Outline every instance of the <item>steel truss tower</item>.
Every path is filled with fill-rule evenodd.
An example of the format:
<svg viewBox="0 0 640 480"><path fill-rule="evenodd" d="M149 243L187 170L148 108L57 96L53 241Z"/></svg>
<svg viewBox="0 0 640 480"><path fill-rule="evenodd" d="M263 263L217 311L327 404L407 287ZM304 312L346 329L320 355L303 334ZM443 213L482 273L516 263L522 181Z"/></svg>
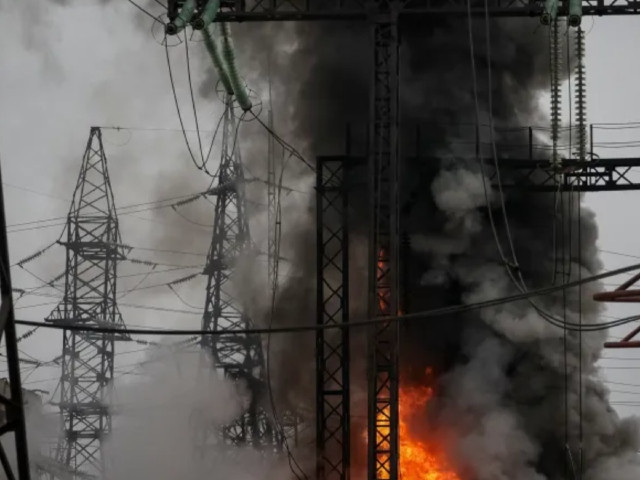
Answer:
<svg viewBox="0 0 640 480"><path fill-rule="evenodd" d="M121 240L115 206L100 129L92 126L66 224L66 240L61 242L66 249L65 287L63 300L46 320L55 323L99 327L124 328L116 299L117 263L125 258ZM111 419L106 400L106 390L113 378L115 334L94 333L63 330L62 370L60 384L61 397L59 406L63 433L56 450L57 460L73 470L89 474L103 474L106 468L102 450L103 441L111 430Z"/></svg>
<svg viewBox="0 0 640 480"><path fill-rule="evenodd" d="M399 254L398 155L398 92L399 73L398 12L400 3L396 1L379 2L383 8L372 17L374 38L372 100L369 155L371 220L369 262L369 314L374 318L399 314L398 258ZM368 480L398 479L398 322L388 321L371 326L369 345L368 374Z"/></svg>
<svg viewBox="0 0 640 480"><path fill-rule="evenodd" d="M316 178L317 240L317 325L347 325L349 321L349 231L348 224L349 188L346 181L349 163L340 158L318 159L317 164ZM318 330L316 334L316 436L317 452L316 473L318 479L345 480L349 479L350 459L350 420L349 327L339 330Z"/></svg>
<svg viewBox="0 0 640 480"><path fill-rule="evenodd" d="M232 96L227 96L225 100L221 162L215 185L208 193L216 196L213 235L204 274L208 276L205 306L202 324L203 330L211 331L240 330L252 327L253 323L233 294L232 276L238 259L249 252L252 246L245 208L244 189L244 177L239 148L236 142L236 122ZM201 342L203 349L210 353L215 366L226 378L245 383L250 396L248 409L237 419L223 429L222 438L226 445L246 444L265 450L274 449L279 442L270 417L261 404L265 395L264 358L260 335L237 334L224 336L203 336ZM220 444L220 432L214 429L206 429L201 448Z"/></svg>

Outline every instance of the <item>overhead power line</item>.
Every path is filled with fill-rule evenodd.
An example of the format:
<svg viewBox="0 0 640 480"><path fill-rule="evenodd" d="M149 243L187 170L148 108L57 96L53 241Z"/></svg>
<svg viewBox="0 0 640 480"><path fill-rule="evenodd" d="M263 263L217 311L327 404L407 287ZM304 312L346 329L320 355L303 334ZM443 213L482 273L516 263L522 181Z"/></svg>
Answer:
<svg viewBox="0 0 640 480"><path fill-rule="evenodd" d="M169 336L192 335L226 336L231 335L269 334L311 332L321 330L364 327L384 322L424 319L450 315L487 308L549 294L597 281L626 272L640 269L640 263L558 285L528 291L521 293L469 304L461 304L402 315L389 316L351 322L347 325L334 324L290 326L271 328L256 328L218 331L177 329L121 329L105 327L89 327L82 325L58 323L54 324L27 320L16 320L16 324L34 327L43 327L53 329L102 333L126 333L130 335L165 335ZM609 322L594 324L576 324L569 322L564 322L564 329L582 329L586 331L599 331L640 320L640 315L636 315Z"/></svg>

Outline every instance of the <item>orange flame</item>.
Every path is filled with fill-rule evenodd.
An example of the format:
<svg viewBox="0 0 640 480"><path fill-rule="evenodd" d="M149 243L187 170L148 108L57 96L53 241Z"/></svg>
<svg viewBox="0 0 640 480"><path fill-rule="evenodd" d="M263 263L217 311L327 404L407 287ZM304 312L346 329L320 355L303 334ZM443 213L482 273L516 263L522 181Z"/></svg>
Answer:
<svg viewBox="0 0 640 480"><path fill-rule="evenodd" d="M433 396L433 390L430 386L418 385L400 388L399 397L399 460L400 478L406 480L460 480L458 475L448 462L444 454L435 441L425 440L414 435L409 426L418 414L424 410L428 402Z"/></svg>
<svg viewBox="0 0 640 480"><path fill-rule="evenodd" d="M428 439L420 438L413 433L409 426L419 419L420 414L424 412L427 404L434 394L432 387L425 385L413 385L399 388L399 421L398 425L399 443L399 475L401 480L461 480L458 475L449 463L444 453L437 443L437 439ZM387 423L389 411L386 410L378 414L378 422L377 441L382 450L389 450L388 438L389 430ZM388 455L379 455L378 464L377 479L386 480L390 478L389 472L383 467L387 465ZM426 374L428 378L432 376L432 370L428 367Z"/></svg>

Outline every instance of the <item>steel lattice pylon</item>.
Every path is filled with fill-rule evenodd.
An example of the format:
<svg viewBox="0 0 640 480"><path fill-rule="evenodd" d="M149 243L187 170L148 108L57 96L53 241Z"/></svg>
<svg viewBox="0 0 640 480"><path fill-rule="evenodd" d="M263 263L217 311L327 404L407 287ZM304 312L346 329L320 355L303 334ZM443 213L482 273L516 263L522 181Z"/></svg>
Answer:
<svg viewBox="0 0 640 480"><path fill-rule="evenodd" d="M216 196L213 235L204 274L208 276L205 307L202 324L203 330L213 331L250 329L253 323L233 296L232 276L237 259L251 250L251 239L245 210L244 191L244 176L239 152L232 96L227 96L225 102L221 162L215 185L208 193ZM261 404L265 386L264 377L264 358L261 339L258 335L237 334L222 336L202 336L202 347L211 354L215 368L228 378L246 383L250 398L248 409L234 422L223 429L222 438L227 445L247 444L258 448L271 449L277 445L277 436L269 416ZM204 449L209 444L215 445L220 443L220 432L211 428L206 434Z"/></svg>
<svg viewBox="0 0 640 480"><path fill-rule="evenodd" d="M349 319L349 186L346 178L349 171L349 163L343 158L318 158L316 184L317 234L317 324L323 326L348 325ZM338 331L321 329L316 332L316 434L317 454L316 475L318 480L348 480L350 476L351 443L350 438L350 350L349 329L345 328Z"/></svg>
<svg viewBox="0 0 640 480"><path fill-rule="evenodd" d="M124 327L116 300L117 264L124 256L100 129L92 126L66 224L66 240L62 242L66 249L65 288L63 300L50 315L46 321L66 324L108 327ZM73 470L91 474L104 473L105 463L102 453L102 442L111 430L111 419L105 399L106 389L113 377L114 347L115 335L64 330L63 336L62 372L60 383L61 398L59 404L63 433L56 450L57 460Z"/></svg>
<svg viewBox="0 0 640 480"><path fill-rule="evenodd" d="M398 314L398 257L399 247L398 160L398 119L399 46L397 16L400 5L399 1L381 2L381 10L373 17L374 58L369 160L371 193L371 218L369 278L369 311L372 318ZM370 329L368 375L368 480L397 480L398 473L398 322L389 321L377 324Z"/></svg>

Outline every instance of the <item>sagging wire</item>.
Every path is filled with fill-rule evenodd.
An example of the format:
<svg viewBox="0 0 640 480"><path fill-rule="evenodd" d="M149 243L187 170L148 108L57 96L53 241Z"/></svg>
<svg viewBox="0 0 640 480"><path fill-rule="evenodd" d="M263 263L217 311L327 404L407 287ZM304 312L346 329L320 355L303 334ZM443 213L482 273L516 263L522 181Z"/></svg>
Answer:
<svg viewBox="0 0 640 480"><path fill-rule="evenodd" d="M198 143L200 152L200 156L202 163L202 167L205 168L204 158L204 154L203 150L201 137L200 133L198 116L192 82L190 56L188 43L190 42L185 31L184 34L184 39L186 62L187 72L189 87L191 101L192 107L195 123L195 127L197 134Z"/></svg>
<svg viewBox="0 0 640 480"><path fill-rule="evenodd" d="M282 165L280 172L276 193L275 223L274 230L276 233L274 240L274 259L269 320L268 327L270 331L272 329L275 316L277 294L278 290L279 271L281 236L281 196L284 173L291 156L290 154ZM280 421L273 392L271 378L271 357L270 353L271 345L271 334L268 332L266 344L266 378L269 400L271 405L273 416L283 443L287 453L289 468L298 480L308 480L308 476L298 463L291 450L283 427ZM300 473L296 472L294 465Z"/></svg>
<svg viewBox="0 0 640 480"><path fill-rule="evenodd" d="M189 142L183 120L177 95L171 62L169 52L169 48L166 42L167 38L165 33L165 53L169 76L172 92L181 129L186 146L190 157L194 165L199 170L205 170L206 174L211 175L206 169L206 165L199 165L194 155Z"/></svg>
<svg viewBox="0 0 640 480"><path fill-rule="evenodd" d="M504 254L491 208L487 208L496 245L502 261L506 268L507 273L516 288L523 294L528 290L518 264L514 246L511 240L510 245L513 261L509 261ZM571 330L582 329L586 331L594 331L601 328L606 328L607 323L593 324L587 328L573 322L568 322L562 319L555 317L542 309L527 296L527 301L546 322L558 328L567 328ZM479 124L479 105L477 91L477 79L473 41L471 10L470 2L467 2L470 47L476 116L476 120ZM508 217L500 180L498 176L498 183L502 213L505 221L505 228L509 229ZM487 204L490 205L489 195L486 183L487 176L484 167L484 163L479 152L479 159L483 177L483 187ZM493 128L490 132L494 155L494 165L498 173L499 168L495 145L495 140ZM485 0L485 20L486 30L489 34L489 18L487 1ZM487 62L490 68L490 53L487 54ZM490 37L487 37L489 53L490 51ZM490 104L489 114L492 119L492 109ZM511 268L517 270L517 279ZM508 233L508 239L512 238ZM491 92L491 85L488 90ZM491 81L491 75L488 80Z"/></svg>
<svg viewBox="0 0 640 480"><path fill-rule="evenodd" d="M287 142L272 129L259 118L255 113L251 112L254 117L258 122L283 148L289 152L311 170L315 172L315 167L307 160L291 145Z"/></svg>
<svg viewBox="0 0 640 480"><path fill-rule="evenodd" d="M564 318L562 324L564 331L565 381L565 441L567 446L569 458L575 478L576 474L575 466L568 442L568 388L567 339L566 296L567 290L563 289ZM580 476L582 472L582 346L582 340L581 287L579 287L578 301L579 305L579 324L578 322L580 364L579 369L580 395ZM586 150L586 139L584 93L584 78L579 78L578 83L578 88L580 92L578 101L579 117L583 128L580 129L581 160L585 160ZM569 194L569 265L568 278L563 278L563 283L567 282L571 276L572 221L573 201L573 184ZM491 76L489 32L488 6L485 0L485 19L487 39L490 103L489 114L492 119L491 96ZM514 262L518 264L514 246L509 233L508 218L501 187L500 179L498 178L503 215ZM552 102L552 116L555 112L555 124L554 135L557 142L557 132L559 112L559 103L555 105ZM564 206L561 205L562 212L561 216L563 235L562 233L563 273L565 261L564 251L566 242L564 232ZM579 250L579 258L581 258L581 199L578 198L579 217L578 222ZM506 260L502 254L502 249L492 217L491 209L489 206L489 214L497 245L503 259ZM474 64L473 45L473 37L471 29L471 19L469 14L470 47L472 54L472 64ZM491 132L494 157L496 164L496 169L499 176L499 169L497 163L497 157L493 135L493 127ZM551 321L551 316L538 309L533 302L529 301L543 318ZM475 80L475 65L474 68L474 93L476 93L476 115L479 116L479 111L477 99L477 84ZM555 86L559 85L558 68L555 68L553 73L557 82ZM517 286L515 279L506 262L508 274ZM520 269L518 273L523 289L526 289ZM578 66L579 75L584 76L584 67ZM483 171L483 186L487 197L485 178ZM558 36L556 31L554 44L558 46ZM578 42L582 41L582 36L578 32ZM554 29L557 30L557 21L554 21ZM558 49L554 48L552 54L557 54ZM559 90L557 90L556 99L559 100ZM571 121L568 129L571 135ZM554 157L551 161L556 161L558 157ZM579 271L579 280L583 277ZM558 67L559 62L555 62L555 66ZM554 148L554 155L558 150ZM583 52L578 55L583 57ZM583 46L578 47L583 50ZM555 56L559 60L559 55Z"/></svg>
<svg viewBox="0 0 640 480"><path fill-rule="evenodd" d="M124 298L133 292L139 289L141 286L149 277L154 271L156 267L156 265L151 265L150 269L132 288L127 290L117 297L118 301Z"/></svg>
<svg viewBox="0 0 640 480"><path fill-rule="evenodd" d="M154 20L155 22L162 23L161 19L151 13L143 7L141 6L137 3L132 0L127 1L140 11L146 15Z"/></svg>

